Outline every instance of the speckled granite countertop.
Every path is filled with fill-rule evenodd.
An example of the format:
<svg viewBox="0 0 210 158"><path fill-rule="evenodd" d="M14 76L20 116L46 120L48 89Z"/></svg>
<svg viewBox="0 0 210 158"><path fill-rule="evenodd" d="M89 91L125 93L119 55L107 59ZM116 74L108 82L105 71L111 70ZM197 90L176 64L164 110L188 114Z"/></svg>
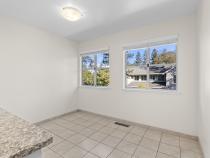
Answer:
<svg viewBox="0 0 210 158"><path fill-rule="evenodd" d="M53 140L53 136L49 133L38 127L14 115L9 113L4 110L0 108L0 158L21 158L27 156L36 151L50 144Z"/></svg>

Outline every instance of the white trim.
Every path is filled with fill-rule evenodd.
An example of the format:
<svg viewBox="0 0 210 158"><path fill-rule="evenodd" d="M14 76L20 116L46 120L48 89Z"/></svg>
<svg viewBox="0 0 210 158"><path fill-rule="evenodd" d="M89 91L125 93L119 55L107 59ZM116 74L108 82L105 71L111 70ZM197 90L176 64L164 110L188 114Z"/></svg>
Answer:
<svg viewBox="0 0 210 158"><path fill-rule="evenodd" d="M156 45L160 45L170 43L177 43L178 39L178 35L174 35L172 36L162 37L160 38L150 39L134 43L127 44L123 46L123 50L135 49L149 47Z"/></svg>
<svg viewBox="0 0 210 158"><path fill-rule="evenodd" d="M82 70L81 61L81 57L79 53L78 55L78 69L79 67L78 71L79 71L78 75L78 79L79 83L78 81L78 86L79 88L82 82L82 78L81 80L82 76Z"/></svg>
<svg viewBox="0 0 210 158"><path fill-rule="evenodd" d="M82 51L79 52L79 55L88 54L93 54L99 52L105 51L109 51L111 49L108 47L103 47L105 48L95 49L94 49Z"/></svg>
<svg viewBox="0 0 210 158"><path fill-rule="evenodd" d="M132 91L149 92L153 92L151 93L158 92L158 93L160 92L176 94L180 94L178 86L178 80L179 76L178 71L179 67L178 69L178 35L174 35L176 36L170 36L162 38L158 38L150 40L146 40L142 42L139 42L135 44L131 44L123 47L123 82L123 90L128 91ZM126 51L131 50L129 49L134 49L147 48L159 45L163 45L172 44L172 43L176 43L176 75L177 73L176 82L176 90L172 90L156 89L149 89L131 88L127 87L126 80L126 73L125 75L126 67ZM148 75L147 76L148 78Z"/></svg>
<svg viewBox="0 0 210 158"><path fill-rule="evenodd" d="M90 86L80 85L79 88L90 89L111 89L111 87L109 86L103 86L105 87L101 86Z"/></svg>
<svg viewBox="0 0 210 158"><path fill-rule="evenodd" d="M123 54L123 89L126 89L126 73L125 75L126 67L126 51L128 51L124 49L122 52L123 52L122 56Z"/></svg>
<svg viewBox="0 0 210 158"><path fill-rule="evenodd" d="M96 87L97 81L97 72L98 70L97 65L98 67L97 62L97 54L98 53L94 54L94 62L95 60L94 67L94 87Z"/></svg>
<svg viewBox="0 0 210 158"><path fill-rule="evenodd" d="M155 89L146 89L132 88L123 88L122 91L129 92L135 92L150 93L165 94L175 94L179 95L182 93L180 91L176 90L169 90Z"/></svg>

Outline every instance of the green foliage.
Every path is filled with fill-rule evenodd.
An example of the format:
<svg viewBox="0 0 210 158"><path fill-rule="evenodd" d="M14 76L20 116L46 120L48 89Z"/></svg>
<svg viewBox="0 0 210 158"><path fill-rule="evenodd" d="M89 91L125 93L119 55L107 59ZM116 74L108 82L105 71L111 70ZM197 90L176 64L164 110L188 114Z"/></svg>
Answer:
<svg viewBox="0 0 210 158"><path fill-rule="evenodd" d="M96 78L97 86L108 86L109 84L109 70L107 69L102 69L98 71Z"/></svg>
<svg viewBox="0 0 210 158"><path fill-rule="evenodd" d="M93 73L89 72L91 71L86 70L82 72L82 79L83 85L94 85L94 77Z"/></svg>
<svg viewBox="0 0 210 158"><path fill-rule="evenodd" d="M158 62L167 64L176 63L176 54L171 52L166 52L168 53L161 54L159 58L160 61Z"/></svg>
<svg viewBox="0 0 210 158"><path fill-rule="evenodd" d="M152 64L159 64L159 62L158 51L155 49L154 48L151 56L151 60Z"/></svg>
<svg viewBox="0 0 210 158"><path fill-rule="evenodd" d="M103 55L103 59L102 64L104 65L108 65L109 63L109 54L108 53L104 53Z"/></svg>
<svg viewBox="0 0 210 158"><path fill-rule="evenodd" d="M146 64L147 58L146 50L143 55L143 62L141 63Z"/></svg>
<svg viewBox="0 0 210 158"><path fill-rule="evenodd" d="M109 84L109 70L107 69L102 69L98 71L96 77L96 82L97 86L108 86ZM87 70L85 70L84 72L83 70L82 77L83 85L94 85L94 74Z"/></svg>
<svg viewBox="0 0 210 158"><path fill-rule="evenodd" d="M176 63L176 54L172 52L166 52L159 54L158 55L158 51L155 49L154 49L151 56L151 64L169 64Z"/></svg>
<svg viewBox="0 0 210 158"><path fill-rule="evenodd" d="M140 52L137 52L135 62L136 65L138 65L142 63L141 55Z"/></svg>
<svg viewBox="0 0 210 158"><path fill-rule="evenodd" d="M138 88L144 89L148 88L148 84L143 82L138 84Z"/></svg>

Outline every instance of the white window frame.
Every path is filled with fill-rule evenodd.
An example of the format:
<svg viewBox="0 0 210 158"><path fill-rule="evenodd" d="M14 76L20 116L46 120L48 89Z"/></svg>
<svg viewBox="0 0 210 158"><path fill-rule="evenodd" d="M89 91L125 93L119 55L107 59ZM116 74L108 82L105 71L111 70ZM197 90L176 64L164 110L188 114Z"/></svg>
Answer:
<svg viewBox="0 0 210 158"><path fill-rule="evenodd" d="M173 35L175 36L171 36L154 39L150 40L146 40L144 41L131 44L126 44L128 45L123 46L123 90L129 91L133 91L150 92L161 92L172 93L172 94L176 93L176 94L180 93L179 88L179 76L178 72L179 68L178 59L178 35ZM176 90L172 90L154 89L147 89L135 88L127 87L126 80L126 69L127 65L126 60L126 53L128 50L135 49L147 48L160 45L174 44L172 43L176 43L176 74L177 72L176 81ZM149 76L147 73L147 80L149 80Z"/></svg>
<svg viewBox="0 0 210 158"><path fill-rule="evenodd" d="M105 53L105 52L109 54L109 74L110 72L110 56L109 49L105 49L103 50L99 50L91 52L80 53L79 58L79 69L80 73L79 78L79 87L84 88L93 88L106 89L110 87L110 76L109 79L109 85L107 86L97 86L96 75L97 75L96 72L102 68L98 68L97 66L97 63L95 63L94 70L94 85L83 85L82 82L82 58L83 56L94 55L94 61L97 62L97 54L99 54L103 52Z"/></svg>

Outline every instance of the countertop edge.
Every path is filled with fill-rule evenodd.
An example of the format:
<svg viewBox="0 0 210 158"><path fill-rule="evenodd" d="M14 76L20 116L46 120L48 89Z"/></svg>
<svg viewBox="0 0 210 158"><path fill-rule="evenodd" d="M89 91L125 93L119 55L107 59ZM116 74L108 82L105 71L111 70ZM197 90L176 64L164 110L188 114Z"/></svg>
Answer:
<svg viewBox="0 0 210 158"><path fill-rule="evenodd" d="M39 142L41 143L34 145L36 146L32 146L23 150L22 150L15 154L10 156L9 158L22 158L28 156L33 153L47 146L53 142L53 136L47 140L43 142Z"/></svg>
<svg viewBox="0 0 210 158"><path fill-rule="evenodd" d="M13 114L9 112L8 112L0 107L0 134L1 132L0 139L0 158L23 158L47 146L53 142L53 137L54 135L45 129L42 128Z"/></svg>

